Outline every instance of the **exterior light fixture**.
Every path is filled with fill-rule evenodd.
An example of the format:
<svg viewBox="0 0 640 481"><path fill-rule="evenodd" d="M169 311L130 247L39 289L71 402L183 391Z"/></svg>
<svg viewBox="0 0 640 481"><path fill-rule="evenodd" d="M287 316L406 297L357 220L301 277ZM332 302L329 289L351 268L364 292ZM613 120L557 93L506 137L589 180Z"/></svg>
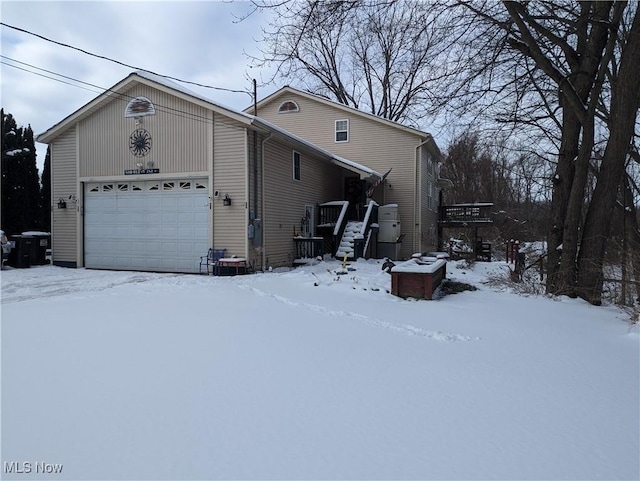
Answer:
<svg viewBox="0 0 640 481"><path fill-rule="evenodd" d="M63 198L59 198L57 205L58 209L66 209L67 205L66 206L66 202Z"/></svg>
<svg viewBox="0 0 640 481"><path fill-rule="evenodd" d="M231 204L231 199L228 193L226 193L224 198L223 201L223 205L226 206L230 206Z"/></svg>

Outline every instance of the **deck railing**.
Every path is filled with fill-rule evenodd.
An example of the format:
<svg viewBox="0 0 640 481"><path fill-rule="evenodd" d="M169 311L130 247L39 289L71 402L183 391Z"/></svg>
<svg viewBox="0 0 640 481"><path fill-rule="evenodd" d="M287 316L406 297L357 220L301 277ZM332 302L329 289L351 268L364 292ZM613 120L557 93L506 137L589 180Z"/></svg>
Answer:
<svg viewBox="0 0 640 481"><path fill-rule="evenodd" d="M294 237L294 241L296 249L296 259L305 259L318 257L323 255L323 237Z"/></svg>
<svg viewBox="0 0 640 481"><path fill-rule="evenodd" d="M341 218L341 215L348 205L348 201L333 201L331 202L327 202L319 205L318 218L317 227L325 228L326 227L331 227L335 229Z"/></svg>
<svg viewBox="0 0 640 481"><path fill-rule="evenodd" d="M493 205L492 203L479 203L477 204L461 204L440 206L439 211L439 221L444 224L469 224L492 223L491 212Z"/></svg>

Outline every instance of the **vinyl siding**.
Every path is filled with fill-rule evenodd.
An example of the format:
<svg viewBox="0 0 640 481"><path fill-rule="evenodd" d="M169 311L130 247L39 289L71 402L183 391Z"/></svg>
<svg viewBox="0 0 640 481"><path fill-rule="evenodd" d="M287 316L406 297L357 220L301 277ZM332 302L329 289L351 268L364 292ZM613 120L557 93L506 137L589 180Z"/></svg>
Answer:
<svg viewBox="0 0 640 481"><path fill-rule="evenodd" d="M76 130L73 126L66 132L60 135L51 146L51 168L52 190L52 252L54 264L74 265L75 266L80 264L77 258L77 238L79 213L77 203L68 196L81 196L77 191L77 155ZM67 209L58 209L57 204L60 197L67 202Z"/></svg>
<svg viewBox="0 0 640 481"><path fill-rule="evenodd" d="M317 204L328 201L341 199L344 171L326 161L300 151L301 177L299 181L293 179L293 148L274 141L267 141L265 148L265 182L264 228L266 238L265 247L266 265L274 267L278 266L291 265L295 257L295 246L292 238L294 227L299 232L305 204Z"/></svg>
<svg viewBox="0 0 640 481"><path fill-rule="evenodd" d="M209 110L146 85L138 84L124 95L117 97L97 110L90 116L79 122L80 136L80 177L111 177L124 174L125 170L137 168L137 163L142 162L146 168L148 162L153 162L153 167L160 169L161 174L167 174L185 172L201 172L207 170L207 135L211 128L211 118ZM156 107L156 115L144 117L140 126L136 127L136 119L124 117L125 108L130 99L139 96L147 97ZM151 151L143 157L136 157L129 151L129 137L136 128L143 128L151 134Z"/></svg>
<svg viewBox="0 0 640 481"><path fill-rule="evenodd" d="M221 117L216 114L214 128L214 145L213 180L212 192L217 189L220 194L218 198L213 200L213 226L214 248L218 249L225 248L227 256L235 255L239 257L247 256L246 247L247 241L246 237L247 193L246 187L247 173L245 162L245 152L247 137L247 131L239 125L235 125L231 122L223 122ZM231 206L223 206L223 198L227 193L232 200Z"/></svg>
<svg viewBox="0 0 640 481"><path fill-rule="evenodd" d="M417 210L419 201L416 197L416 148L424 139L409 132L394 128L371 119L347 112L323 103L294 94L285 94L262 106L258 112L261 117L338 155L362 164L379 172L384 173L393 168L383 188L383 203L398 203L403 232L405 236L401 251L401 257L408 257L419 248L419 219ZM349 142L335 142L335 120L349 120ZM278 106L285 100L294 100L298 105L301 111L293 113L277 113Z"/></svg>

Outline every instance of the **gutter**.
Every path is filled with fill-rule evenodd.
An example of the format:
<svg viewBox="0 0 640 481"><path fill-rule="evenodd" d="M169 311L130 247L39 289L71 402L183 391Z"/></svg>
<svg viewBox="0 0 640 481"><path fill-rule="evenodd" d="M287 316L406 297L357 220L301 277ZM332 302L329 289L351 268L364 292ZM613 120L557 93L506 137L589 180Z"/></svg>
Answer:
<svg viewBox="0 0 640 481"><path fill-rule="evenodd" d="M422 208L419 197L421 182L421 178L418 177L419 168L421 161L421 156L418 154L421 148L434 139L430 135L428 138L416 146L415 156L414 177L416 179L414 187L414 223L413 230L414 228L413 245L413 251L416 252L416 247L420 244L421 232L421 212Z"/></svg>

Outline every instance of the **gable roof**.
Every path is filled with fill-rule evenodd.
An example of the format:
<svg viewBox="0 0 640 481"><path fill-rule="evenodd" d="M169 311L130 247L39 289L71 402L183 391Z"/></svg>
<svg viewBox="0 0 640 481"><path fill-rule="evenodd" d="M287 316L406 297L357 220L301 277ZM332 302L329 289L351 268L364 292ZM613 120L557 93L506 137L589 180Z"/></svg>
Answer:
<svg viewBox="0 0 640 481"><path fill-rule="evenodd" d="M258 109L280 97L290 94L298 95L310 100L318 102L346 112L381 123L387 126L401 130L412 134L418 136L424 140L433 139L432 134L374 115L328 99L321 96L300 90L289 86L285 86L256 103ZM253 105L243 111L248 112L253 111Z"/></svg>
<svg viewBox="0 0 640 481"><path fill-rule="evenodd" d="M338 156L261 118L224 106L186 88L166 78L144 71L137 71L132 73L112 87L44 132L36 136L37 141L43 143L49 143L73 124L89 116L105 104L115 99L122 98L127 90L135 83L145 84L233 119L251 128L273 135L290 144L312 152L337 165L357 173L363 178L381 178L382 174L363 165Z"/></svg>

